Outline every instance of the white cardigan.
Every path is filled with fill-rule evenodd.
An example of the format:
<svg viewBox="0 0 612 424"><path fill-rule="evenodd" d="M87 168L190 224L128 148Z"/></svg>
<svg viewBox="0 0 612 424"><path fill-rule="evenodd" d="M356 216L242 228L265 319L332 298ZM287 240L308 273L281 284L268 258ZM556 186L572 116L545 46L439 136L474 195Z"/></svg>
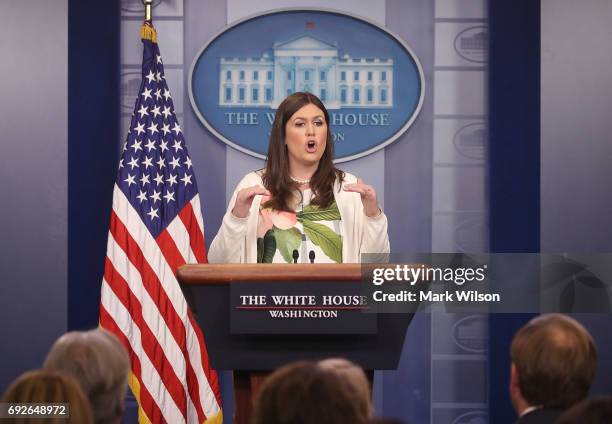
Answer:
<svg viewBox="0 0 612 424"><path fill-rule="evenodd" d="M248 216L244 218L238 218L231 214L235 203L237 192L244 188L256 185L263 185L261 174L257 172L251 172L244 177L235 189L218 233L212 242L208 254L209 263L257 263L257 227L262 196L258 195L254 197ZM344 191L337 180L334 186L334 195L341 217L341 223L343 232L342 259L343 263L359 263L361 253L388 253L390 248L387 230L387 219L384 213L372 218L365 215L359 193ZM346 173L342 185L356 183L357 179L354 175Z"/></svg>

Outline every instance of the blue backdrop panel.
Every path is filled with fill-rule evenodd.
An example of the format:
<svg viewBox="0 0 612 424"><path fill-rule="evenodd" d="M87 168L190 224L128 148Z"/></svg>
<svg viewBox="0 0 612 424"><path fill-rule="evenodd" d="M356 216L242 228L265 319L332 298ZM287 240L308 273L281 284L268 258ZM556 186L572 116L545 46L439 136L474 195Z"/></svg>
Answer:
<svg viewBox="0 0 612 424"><path fill-rule="evenodd" d="M489 0L490 41L489 104L490 130L489 137L489 186L490 252L538 252L540 245L540 0ZM509 369L509 347L514 332L532 316L506 314L491 316L489 324L489 422L513 422L516 418L508 395Z"/></svg>
<svg viewBox="0 0 612 424"><path fill-rule="evenodd" d="M120 105L119 92L120 75L119 68L119 10L119 1L71 0L69 4L68 31L69 35L68 74L69 85L68 208L69 221L68 234L68 326L70 330L97 327L101 282L106 252L106 238L111 208L113 186L118 163L119 109Z"/></svg>

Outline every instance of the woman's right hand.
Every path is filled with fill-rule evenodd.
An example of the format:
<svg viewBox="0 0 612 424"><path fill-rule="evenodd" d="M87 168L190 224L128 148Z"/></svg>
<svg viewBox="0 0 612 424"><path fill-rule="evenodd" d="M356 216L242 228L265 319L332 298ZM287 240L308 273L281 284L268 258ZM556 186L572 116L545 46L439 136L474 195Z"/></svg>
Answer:
<svg viewBox="0 0 612 424"><path fill-rule="evenodd" d="M244 188L237 192L235 203L233 208L231 212L235 217L240 218L245 218L248 216L249 212L253 199L257 195L270 195L270 192L263 187L259 185L255 185L250 187Z"/></svg>

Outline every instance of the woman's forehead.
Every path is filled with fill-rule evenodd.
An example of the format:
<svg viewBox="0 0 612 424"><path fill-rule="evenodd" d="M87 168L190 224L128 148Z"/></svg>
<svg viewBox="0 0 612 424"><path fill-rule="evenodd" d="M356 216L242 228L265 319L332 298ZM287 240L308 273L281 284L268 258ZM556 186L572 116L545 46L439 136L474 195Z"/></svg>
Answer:
<svg viewBox="0 0 612 424"><path fill-rule="evenodd" d="M324 113L320 108L310 102L309 104L305 105L293 114L289 119L295 119L299 118L310 119L318 117L324 117Z"/></svg>

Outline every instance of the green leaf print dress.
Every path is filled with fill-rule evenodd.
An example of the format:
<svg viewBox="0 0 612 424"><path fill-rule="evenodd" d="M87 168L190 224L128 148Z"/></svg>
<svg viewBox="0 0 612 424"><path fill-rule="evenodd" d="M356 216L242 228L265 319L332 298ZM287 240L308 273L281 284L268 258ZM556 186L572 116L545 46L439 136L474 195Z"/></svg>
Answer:
<svg viewBox="0 0 612 424"><path fill-rule="evenodd" d="M309 189L303 190L302 201L295 212L278 211L268 208L260 208L258 221L257 238L257 263L293 263L293 251L297 250L299 254L298 263L308 263L310 250L315 252L315 263L342 263L342 250L341 217L335 200L328 208L322 209L309 203L313 192ZM261 205L263 205L269 198L264 198Z"/></svg>

